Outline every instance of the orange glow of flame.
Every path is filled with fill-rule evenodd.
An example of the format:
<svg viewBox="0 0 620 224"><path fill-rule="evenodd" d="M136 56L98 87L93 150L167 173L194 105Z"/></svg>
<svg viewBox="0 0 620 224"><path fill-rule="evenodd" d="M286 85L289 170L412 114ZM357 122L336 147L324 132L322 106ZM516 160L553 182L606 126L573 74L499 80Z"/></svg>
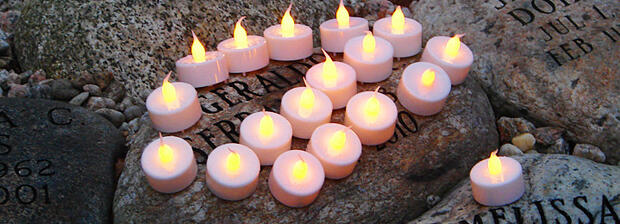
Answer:
<svg viewBox="0 0 620 224"><path fill-rule="evenodd" d="M337 70L335 64L332 60L330 56L322 49L326 59L323 65L323 69L322 73L323 83L325 87L332 88L336 86L338 77Z"/></svg>
<svg viewBox="0 0 620 224"><path fill-rule="evenodd" d="M240 155L236 152L234 151L230 148L227 149L230 151L226 159L226 169L229 174L238 174L239 169L240 171L241 164L240 166L241 162Z"/></svg>
<svg viewBox="0 0 620 224"><path fill-rule="evenodd" d="M435 71L434 71L431 69L426 69L422 75L421 80L421 81L424 86L429 86L433 85L435 78Z"/></svg>
<svg viewBox="0 0 620 224"><path fill-rule="evenodd" d="M235 46L239 49L244 48L248 48L249 44L248 43L246 30L242 27L241 23L242 21L245 17L241 17L236 23L235 25L233 37L234 38Z"/></svg>
<svg viewBox="0 0 620 224"><path fill-rule="evenodd" d="M380 112L380 103L376 97L378 91L380 87L377 87L373 94L367 101L364 106L365 119L366 119L368 123L375 123L377 120L378 116Z"/></svg>
<svg viewBox="0 0 620 224"><path fill-rule="evenodd" d="M292 173L292 178L293 182L301 182L307 177L308 171L308 166L307 164L299 154L299 160L294 163Z"/></svg>
<svg viewBox="0 0 620 224"><path fill-rule="evenodd" d="M176 109L180 107L175 88L172 84L168 82L168 81L170 77L171 73L170 71L163 81L162 88L162 93L164 100L165 105L167 106L168 110L171 110Z"/></svg>
<svg viewBox="0 0 620 224"><path fill-rule="evenodd" d="M403 34L404 32L405 22L405 18L400 6L397 6L397 7L393 14L391 18L392 32L392 33L397 34Z"/></svg>
<svg viewBox="0 0 620 224"><path fill-rule="evenodd" d="M173 161L174 157L172 148L168 145L163 142L163 138L161 133L159 133L160 143L160 147L159 145L158 152L159 160L164 167L168 169L169 168L168 164Z"/></svg>
<svg viewBox="0 0 620 224"><path fill-rule="evenodd" d="M315 96L313 92L311 87L308 84L304 77L305 88L302 93L300 97L299 104L299 108L298 113L301 117L306 118L310 116L312 114L315 102Z"/></svg>
<svg viewBox="0 0 620 224"><path fill-rule="evenodd" d="M374 53L376 45L376 42L374 37L370 31L366 31L366 34L364 38L363 39L363 48L364 52L369 53Z"/></svg>
<svg viewBox="0 0 620 224"><path fill-rule="evenodd" d="M497 150L493 152L492 152L488 161L488 170L491 175L496 176L501 174L502 172L502 167L501 160L496 156Z"/></svg>
<svg viewBox="0 0 620 224"><path fill-rule="evenodd" d="M464 35L456 35L451 38L450 38L445 47L444 54L444 55L447 59L451 60L457 57L461 46L461 43L460 38Z"/></svg>
<svg viewBox="0 0 620 224"><path fill-rule="evenodd" d="M191 47L191 51L194 62L198 63L203 62L206 60L206 55L204 46L202 45L193 31L192 32L193 38L193 42Z"/></svg>
<svg viewBox="0 0 620 224"><path fill-rule="evenodd" d="M293 37L294 35L294 30L295 26L294 25L294 21L290 14L291 6L292 8L292 3L291 3L285 13L282 19L281 24L281 32L283 37Z"/></svg>
<svg viewBox="0 0 620 224"><path fill-rule="evenodd" d="M274 130L274 124L273 120L269 114L263 109L263 116L260 120L259 125L259 133L262 141L269 140L273 136Z"/></svg>
<svg viewBox="0 0 620 224"><path fill-rule="evenodd" d="M344 6L343 1L341 0L336 14L337 24L338 22L338 28L342 29L349 28L350 24L349 18L349 14L345 7Z"/></svg>

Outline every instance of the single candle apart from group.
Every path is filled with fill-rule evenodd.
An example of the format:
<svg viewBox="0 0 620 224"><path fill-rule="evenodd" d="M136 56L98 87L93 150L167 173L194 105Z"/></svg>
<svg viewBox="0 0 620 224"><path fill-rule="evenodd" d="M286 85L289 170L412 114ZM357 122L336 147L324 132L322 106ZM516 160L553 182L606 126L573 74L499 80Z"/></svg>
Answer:
<svg viewBox="0 0 620 224"><path fill-rule="evenodd" d="M225 55L223 53L216 51L205 52L205 48L198 39L194 32L192 30L193 42L191 48L191 55L186 56L176 61L176 70L178 75L179 81L191 84L192 86L196 88L213 85L228 79L229 75L228 66Z"/></svg>
<svg viewBox="0 0 620 224"><path fill-rule="evenodd" d="M206 182L208 188L213 194L222 199L234 201L243 199L248 197L256 190L260 168L260 163L256 154L248 147L240 144L230 143L219 146L212 151L207 159Z"/></svg>
<svg viewBox="0 0 620 224"><path fill-rule="evenodd" d="M285 12L280 25L275 25L268 28L264 31L264 36L267 41L267 45L269 49L270 58L274 60L283 61L292 61L306 58L312 55L313 51L312 29L310 27L300 24L295 24L293 18L290 13L291 11L292 3Z"/></svg>
<svg viewBox="0 0 620 224"><path fill-rule="evenodd" d="M351 97L357 93L357 86L355 70L347 64L340 62L334 62L328 54L323 50L325 57L325 62L317 64L311 67L306 73L307 82L313 87L321 91L327 95L333 104L333 109L339 109L344 108Z"/></svg>
<svg viewBox="0 0 620 224"><path fill-rule="evenodd" d="M246 117L242 122L240 126L240 138L239 143L247 146L257 154L261 165L271 165L281 153L290 150L291 146L293 132L292 127L288 120L280 115L272 112L268 112L264 111L254 113Z"/></svg>
<svg viewBox="0 0 620 224"><path fill-rule="evenodd" d="M184 140L180 138L172 136L161 137L161 132L159 138L153 141L144 149L141 158L141 166L146 176L148 183L155 190L164 193L174 193L182 190L191 184L196 177L197 167L193 152L190 145Z"/></svg>
<svg viewBox="0 0 620 224"><path fill-rule="evenodd" d="M330 121L333 107L330 98L323 92L313 88L307 83L305 77L304 80L305 87L299 87L291 89L283 95L281 102L280 114L286 118L291 124L293 131L293 136L304 139L309 139L315 128Z"/></svg>
<svg viewBox="0 0 620 224"><path fill-rule="evenodd" d="M328 123L322 125L315 129L307 146L307 151L315 156L321 163L325 171L325 176L330 179L341 179L351 174L362 152L362 144L356 133L350 129L352 128L336 123Z"/></svg>
<svg viewBox="0 0 620 224"><path fill-rule="evenodd" d="M269 50L267 46L267 41L261 36L250 35L248 36L246 31L241 24L244 17L242 17L236 22L232 38L220 42L217 47L218 51L223 52L226 56L228 63L230 73L244 73L260 69L268 65L269 61Z"/></svg>
<svg viewBox="0 0 620 224"><path fill-rule="evenodd" d="M421 58L421 61L435 64L439 66L449 75L452 85L457 85L462 83L466 78L474 59L473 54L469 47L460 41L460 38L464 35L456 35L451 38L443 36L437 36L430 39L427 43Z"/></svg>
<svg viewBox="0 0 620 224"><path fill-rule="evenodd" d="M374 23L373 28L373 33L377 36L383 38L392 44L394 48L394 57L400 58L403 57L409 57L417 54L421 51L422 41L422 25L415 20L409 18L405 18L400 6L398 6L391 17L382 18Z"/></svg>
<svg viewBox="0 0 620 224"><path fill-rule="evenodd" d="M397 109L395 104L390 98L383 94L378 92L379 87L373 91L369 91L361 92L352 97L347 104L345 114L345 126L351 126L352 129L359 137L363 145L376 145L384 143L393 136L397 117Z"/></svg>
<svg viewBox="0 0 620 224"><path fill-rule="evenodd" d="M357 80L364 83L374 83L382 81L386 79L391 75L392 71L394 49L389 42L382 38L373 36L371 32L367 31L365 35L352 38L345 44L343 61L355 69Z"/></svg>
<svg viewBox="0 0 620 224"><path fill-rule="evenodd" d="M411 112L418 115L429 116L440 112L443 107L451 89L451 84L450 79L446 73L437 65L426 62L418 62L410 65L404 70L398 85L397 92L397 98L401 105Z"/></svg>
<svg viewBox="0 0 620 224"><path fill-rule="evenodd" d="M317 197L324 182L325 175L324 170L319 160L314 156L307 152L299 150L290 150L280 155L276 160L272 168L268 181L269 188L273 196L279 201L285 205L291 207L303 207L312 203Z"/></svg>
<svg viewBox="0 0 620 224"><path fill-rule="evenodd" d="M509 157L496 157L496 151L494 151L489 158L479 162L470 170L470 178L473 197L479 203L486 206L501 206L512 203L520 198L523 194L525 190L525 184L522 175L522 168L519 162Z"/></svg>
<svg viewBox="0 0 620 224"><path fill-rule="evenodd" d="M171 73L169 73L163 81L162 86L156 89L147 97L146 106L154 128L160 131L168 133L182 131L192 126L200 119L202 112L197 96L197 92L193 86L189 84L181 82L170 83L169 80Z"/></svg>
<svg viewBox="0 0 620 224"><path fill-rule="evenodd" d="M369 30L368 26L368 22L366 19L357 17L350 17L348 12L344 6L343 1L341 0L336 15L336 19L332 19L324 22L319 26L322 48L326 51L339 53L344 51L345 44L352 38L364 34L364 32Z"/></svg>

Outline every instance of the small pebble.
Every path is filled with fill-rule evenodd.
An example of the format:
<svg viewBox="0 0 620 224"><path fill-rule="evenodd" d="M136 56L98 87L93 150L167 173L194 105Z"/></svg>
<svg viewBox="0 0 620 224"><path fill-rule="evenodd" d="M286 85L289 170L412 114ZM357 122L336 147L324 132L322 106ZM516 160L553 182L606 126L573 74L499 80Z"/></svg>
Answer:
<svg viewBox="0 0 620 224"><path fill-rule="evenodd" d="M146 108L139 106L133 105L135 106L131 106L128 108L123 112L127 120L133 120L133 119L141 116L146 110Z"/></svg>
<svg viewBox="0 0 620 224"><path fill-rule="evenodd" d="M78 90L74 89L69 80L63 79L58 79L51 82L51 94L53 99L59 100L66 101L71 99L80 93Z"/></svg>
<svg viewBox="0 0 620 224"><path fill-rule="evenodd" d="M117 104L117 105L116 109L120 111L124 111L125 110L131 106L133 106L133 104L132 100L130 96L125 96L121 102Z"/></svg>
<svg viewBox="0 0 620 224"><path fill-rule="evenodd" d="M87 92L83 92L72 98L69 102L69 104L80 106L81 105L88 99L89 95L89 93Z"/></svg>
<svg viewBox="0 0 620 224"><path fill-rule="evenodd" d="M74 87L74 88L81 89L84 85L89 84L96 84L96 83L93 77L90 73L86 72L81 72L79 76L71 81L71 82Z"/></svg>
<svg viewBox="0 0 620 224"><path fill-rule="evenodd" d="M86 107L88 109L92 111L94 111L103 108L114 108L115 104L114 101L108 98L102 97L90 97L87 102Z"/></svg>
<svg viewBox="0 0 620 224"><path fill-rule="evenodd" d="M100 87L96 85L92 84L87 84L83 86L82 89L87 92L92 96L101 96L102 94Z"/></svg>
<svg viewBox="0 0 620 224"><path fill-rule="evenodd" d="M501 117L497 122L497 126L500 136L501 142L509 142L513 138L518 135L522 133L528 133L532 132L535 128L533 124L525 119L521 118L517 118Z"/></svg>
<svg viewBox="0 0 620 224"><path fill-rule="evenodd" d="M47 99L51 99L51 87L48 85L44 85L36 84L30 87L31 96L32 98Z"/></svg>
<svg viewBox="0 0 620 224"><path fill-rule="evenodd" d="M543 151L541 151L542 153L553 154L569 154L570 148L569 144L562 138L560 138L556 140L554 144L544 149L540 149Z"/></svg>
<svg viewBox="0 0 620 224"><path fill-rule="evenodd" d="M105 90L104 93L106 97L111 99L115 101L116 102L120 102L123 98L125 95L125 89L123 85L119 81L113 80Z"/></svg>
<svg viewBox="0 0 620 224"><path fill-rule="evenodd" d="M514 145L508 143L501 146L499 151L497 154L501 156L516 156L523 155L523 153L519 148Z"/></svg>
<svg viewBox="0 0 620 224"><path fill-rule="evenodd" d="M603 163L606 159L606 157L604 153L597 147L593 145L585 144L576 144L573 150L573 155L576 156L589 159L592 160L596 162Z"/></svg>
<svg viewBox="0 0 620 224"><path fill-rule="evenodd" d="M112 109L106 108L102 108L97 110L96 109L95 113L99 114L108 120L117 127L120 127L121 125L125 120L124 114L120 112Z"/></svg>
<svg viewBox="0 0 620 224"><path fill-rule="evenodd" d="M512 138L512 144L522 150L520 151L526 152L532 149L533 149L534 145L536 142L536 140L532 134L528 133L524 133Z"/></svg>
<svg viewBox="0 0 620 224"><path fill-rule="evenodd" d="M46 73L42 70L38 70L28 78L28 84L32 86L35 85L44 80L46 80Z"/></svg>
<svg viewBox="0 0 620 224"><path fill-rule="evenodd" d="M29 88L25 85L17 84L11 84L10 88L7 94L7 97L11 98L12 97L22 98L26 98L30 96L30 92Z"/></svg>
<svg viewBox="0 0 620 224"><path fill-rule="evenodd" d="M101 89L105 89L110 83L113 79L113 74L110 72L104 72L93 76L94 81L96 85L98 85Z"/></svg>

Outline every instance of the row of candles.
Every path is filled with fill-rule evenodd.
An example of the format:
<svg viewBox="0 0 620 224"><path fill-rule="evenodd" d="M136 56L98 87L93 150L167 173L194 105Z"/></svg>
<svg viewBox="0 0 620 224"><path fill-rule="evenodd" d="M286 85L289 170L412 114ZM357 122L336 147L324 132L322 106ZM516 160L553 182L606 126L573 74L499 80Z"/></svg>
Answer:
<svg viewBox="0 0 620 224"><path fill-rule="evenodd" d="M322 49L326 59L308 70L304 79L305 86L291 89L284 94L279 114L264 111L251 114L242 121L240 128L240 144L232 143L221 145L211 152L207 160L206 183L211 192L225 200L240 200L249 196L256 190L260 166L273 165L268 183L273 196L287 206L302 207L312 203L323 185L324 178L341 179L351 174L362 152L362 145L376 145L384 143L393 135L397 113L396 105L390 98L376 90L357 93L357 81L368 83L383 81L391 75L393 58L413 56L421 51L422 27L416 20L405 18L399 6L391 17L376 21L373 31L377 38L368 29L368 20L349 16L341 1L336 17L320 25ZM294 23L288 7L280 25L270 26L264 33L264 37L248 35L241 25L243 16L235 25L233 38L221 42L216 52L207 52L194 33L191 54L176 62L178 77L182 82L168 83L170 73L164 80L163 85L152 92L147 99L147 107L154 127L163 132L178 132L193 126L202 115L195 88L213 85L228 79L229 73L243 73L263 68L269 63L269 59L287 61L304 59L312 55L312 30L307 26ZM438 113L444 105L452 85L457 85L463 82L473 61L473 54L468 47L460 42L460 34L453 37L433 37L427 43L420 62L409 65L403 72L397 91L398 101L408 110L416 114L426 116ZM191 146L183 139L172 136L162 137L146 146L141 159L142 167L152 188L163 193L179 192L195 180L197 169ZM493 155L475 165L470 174L475 199L484 205L499 205L509 203L519 198L524 190L520 164L507 156L499 158ZM345 108L345 125L330 123L332 110ZM307 151L291 150L292 136L308 140ZM344 62L333 62L327 52L344 52Z"/></svg>

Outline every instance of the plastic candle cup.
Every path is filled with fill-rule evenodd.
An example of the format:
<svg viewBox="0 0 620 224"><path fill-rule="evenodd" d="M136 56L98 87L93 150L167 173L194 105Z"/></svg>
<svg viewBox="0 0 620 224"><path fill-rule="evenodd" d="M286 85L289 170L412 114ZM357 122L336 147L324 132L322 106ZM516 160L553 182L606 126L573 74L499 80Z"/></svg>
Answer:
<svg viewBox="0 0 620 224"><path fill-rule="evenodd" d="M191 49L191 54L176 61L176 70L180 81L191 84L195 88L203 87L213 85L228 79L229 75L228 70L228 65L225 57L223 53L215 51L205 52L204 46L200 42L192 30L193 42Z"/></svg>
<svg viewBox="0 0 620 224"><path fill-rule="evenodd" d="M206 181L207 186L212 193L218 197L227 200L234 201L243 199L248 197L256 190L260 168L259 160L255 153L247 147L239 144L229 143L220 146L214 149L209 155L207 160Z"/></svg>
<svg viewBox="0 0 620 224"><path fill-rule="evenodd" d="M306 58L312 55L313 51L312 29L310 27L300 24L295 24L293 19L290 14L291 6L290 4L283 17L280 25L275 25L268 28L264 31L264 36L267 42L270 58L274 60L283 61L292 61Z"/></svg>
<svg viewBox="0 0 620 224"><path fill-rule="evenodd" d="M376 145L384 143L393 136L397 117L397 110L396 106L392 100L384 94L378 93L378 87L374 92L370 91L361 92L352 97L347 104L345 114L345 126L351 126L352 130L356 133L361 141L363 145Z"/></svg>
<svg viewBox="0 0 620 224"><path fill-rule="evenodd" d="M258 157L261 165L271 165L281 153L290 150L292 139L292 127L288 120L282 116L276 113L263 111L251 114L243 120L240 126L240 138L239 143L248 147L254 151Z"/></svg>
<svg viewBox="0 0 620 224"><path fill-rule="evenodd" d="M352 38L345 45L343 61L354 68L356 72L356 77L358 81L366 83L374 83L382 81L388 78L392 72L394 47L386 40L379 37L374 37L371 32L368 31L366 35Z"/></svg>
<svg viewBox="0 0 620 224"><path fill-rule="evenodd" d="M465 44L461 43L460 38L463 35L456 35L453 37L438 36L430 39L427 43L421 58L421 61L435 64L441 67L450 77L452 85L462 84L467 76L474 59L472 51Z"/></svg>
<svg viewBox="0 0 620 224"><path fill-rule="evenodd" d="M168 81L170 74L170 72L164 80L162 86L156 89L147 97L146 106L153 124L154 128L160 131L168 133L182 131L192 126L200 119L202 112L197 96L197 93L194 87L189 84L180 82L170 83Z"/></svg>
<svg viewBox="0 0 620 224"><path fill-rule="evenodd" d="M217 49L225 55L228 63L228 68L231 73L243 73L261 69L269 64L269 53L266 40L260 36L250 35L248 36L245 30L241 25L242 20L246 17L241 17L237 22L234 29L233 38L228 39L223 41L218 44Z"/></svg>
<svg viewBox="0 0 620 224"><path fill-rule="evenodd" d="M299 87L291 89L285 93L281 101L280 114L286 118L290 122L293 129L293 136L303 139L309 139L314 129L323 124L330 122L333 107L331 101L327 95L320 91L309 86L305 79L304 80L306 87Z"/></svg>
<svg viewBox="0 0 620 224"><path fill-rule="evenodd" d="M325 62L314 65L306 72L306 77L309 84L311 87L318 89L327 95L330 99L333 105L333 109L339 109L344 108L351 97L356 94L357 90L356 74L354 69L347 64L340 62L334 62L324 50L323 52L326 58Z"/></svg>
<svg viewBox="0 0 620 224"><path fill-rule="evenodd" d="M437 65L425 62L419 62L409 65L403 72L397 90L397 96L398 100L406 109L415 114L425 116L433 115L441 111L450 92L451 88L451 84L450 79L446 73Z"/></svg>
<svg viewBox="0 0 620 224"><path fill-rule="evenodd" d="M349 17L349 15L341 0L336 15L336 19L332 19L324 22L319 26L321 43L323 49L328 52L334 52L339 53L344 51L344 46L351 38L362 35L369 30L368 26L368 22L366 19L357 17Z"/></svg>
<svg viewBox="0 0 620 224"><path fill-rule="evenodd" d="M401 57L409 57L417 54L421 51L422 39L422 25L415 20L409 18L405 18L400 6L398 6L391 17L382 18L374 23L373 32L376 36L383 38L392 44L394 51L394 57L400 58Z"/></svg>
<svg viewBox="0 0 620 224"><path fill-rule="evenodd" d="M321 163L325 171L325 176L330 179L341 179L351 174L362 152L362 145L360 140L356 134L351 129L340 124L333 123L330 123L319 126L313 133L307 147L307 151L315 156Z"/></svg>
<svg viewBox="0 0 620 224"><path fill-rule="evenodd" d="M323 168L319 160L309 153L301 150L290 150L280 155L276 160L271 171L268 181L269 188L273 196L279 201L285 205L291 207L303 207L309 205L316 199L323 184L325 176Z"/></svg>
<svg viewBox="0 0 620 224"><path fill-rule="evenodd" d="M520 198L525 193L525 184L522 175L522 168L519 162L509 157L498 157L495 155L496 151L491 154L490 158L478 162L470 171L470 178L473 196L478 203L488 206L501 206L512 203Z"/></svg>
<svg viewBox="0 0 620 224"><path fill-rule="evenodd" d="M197 166L191 146L184 140L180 138L172 136L161 137L160 133L160 138L153 141L144 149L141 158L141 166L146 176L148 184L155 190L162 193L174 193L182 190L191 184L196 177L197 171Z"/></svg>

